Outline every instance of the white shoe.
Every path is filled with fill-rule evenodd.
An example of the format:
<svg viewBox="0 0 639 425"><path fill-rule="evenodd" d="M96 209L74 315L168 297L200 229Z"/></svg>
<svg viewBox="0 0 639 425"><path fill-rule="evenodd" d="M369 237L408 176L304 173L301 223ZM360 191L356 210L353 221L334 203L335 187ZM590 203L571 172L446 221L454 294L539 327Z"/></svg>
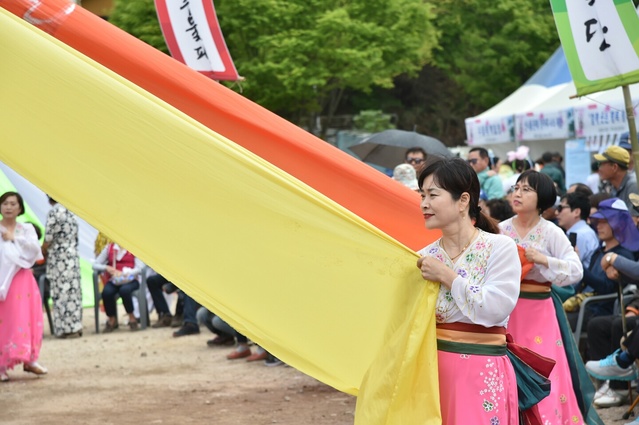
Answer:
<svg viewBox="0 0 639 425"><path fill-rule="evenodd" d="M0 382L8 382L10 379L7 373L4 370L0 372Z"/></svg>
<svg viewBox="0 0 639 425"><path fill-rule="evenodd" d="M623 396L617 392L609 388L608 390L604 393L596 400L592 403L597 407L608 407L619 406L623 404L628 396Z"/></svg>
<svg viewBox="0 0 639 425"><path fill-rule="evenodd" d="M637 379L637 372L634 363L630 366L626 368L621 368L618 364L616 358L620 351L619 349L605 358L597 361L590 361L586 362L585 367L588 373L595 378L602 380L607 380L611 379L623 381L631 381Z"/></svg>
<svg viewBox="0 0 639 425"><path fill-rule="evenodd" d="M40 365L36 362L33 362L29 363L24 363L23 366L23 371L33 373L37 375L44 375L48 373L48 371L46 367Z"/></svg>
<svg viewBox="0 0 639 425"><path fill-rule="evenodd" d="M610 381L606 380L599 388L596 392L593 398L593 402L594 401L598 399L602 396L608 391L610 387L609 386Z"/></svg>

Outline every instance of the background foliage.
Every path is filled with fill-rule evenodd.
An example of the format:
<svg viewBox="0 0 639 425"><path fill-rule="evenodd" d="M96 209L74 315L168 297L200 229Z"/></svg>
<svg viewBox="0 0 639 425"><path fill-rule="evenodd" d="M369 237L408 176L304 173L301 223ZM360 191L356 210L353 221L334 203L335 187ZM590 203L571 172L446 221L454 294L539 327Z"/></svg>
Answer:
<svg viewBox="0 0 639 425"><path fill-rule="evenodd" d="M365 110L379 110L397 117L397 128L418 131L438 138L449 145L462 144L465 138L464 120L494 105L526 81L559 45L549 2L470 0L351 0L216 0L215 5L222 30L238 71L246 80L239 85L226 84L268 109L324 137L328 127L352 127L352 119L334 119L354 116ZM109 21L162 51L167 52L154 9L153 0L117 0Z"/></svg>

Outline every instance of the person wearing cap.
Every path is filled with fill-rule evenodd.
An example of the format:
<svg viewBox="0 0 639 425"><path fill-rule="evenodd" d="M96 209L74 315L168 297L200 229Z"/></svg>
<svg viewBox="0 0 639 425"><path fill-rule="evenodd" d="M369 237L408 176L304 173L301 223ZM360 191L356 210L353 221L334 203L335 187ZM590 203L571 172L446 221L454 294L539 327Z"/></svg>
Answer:
<svg viewBox="0 0 639 425"><path fill-rule="evenodd" d="M591 255L588 268L584 267L584 276L577 289L577 293L601 295L616 293L618 289L618 282L608 277L603 264L607 265L606 257L621 256L633 260L634 256L633 251L639 250L639 230L635 227L634 223L624 202L617 198L610 198L601 202L596 213L590 215L591 224L597 229L597 233L602 243L602 247L597 249ZM584 314L584 321L586 325L593 316L604 316L613 314L614 300L605 302L600 302L588 305ZM578 310L566 313L573 330L575 330L579 313ZM623 287L629 282L623 279L620 283Z"/></svg>
<svg viewBox="0 0 639 425"><path fill-rule="evenodd" d="M630 162L630 155L626 150L619 146L611 145L603 153L594 155L594 159L599 162L598 172L602 181L607 181L612 185L611 195L620 199L626 203L627 208L631 213L635 217L639 216L639 212L635 211L629 197L631 193L639 194L639 190L637 186L637 182L632 180L628 174L628 170Z"/></svg>
<svg viewBox="0 0 639 425"><path fill-rule="evenodd" d="M419 191L418 183L416 175L416 170L412 165L408 164L398 164L394 169L392 178L397 181L401 183L412 190Z"/></svg>
<svg viewBox="0 0 639 425"><path fill-rule="evenodd" d="M636 181L636 174L634 168L634 162L632 154L632 146L629 139L629 132L625 132L620 136L619 145L621 147L627 151L629 155L630 159L628 170L628 174L631 180Z"/></svg>

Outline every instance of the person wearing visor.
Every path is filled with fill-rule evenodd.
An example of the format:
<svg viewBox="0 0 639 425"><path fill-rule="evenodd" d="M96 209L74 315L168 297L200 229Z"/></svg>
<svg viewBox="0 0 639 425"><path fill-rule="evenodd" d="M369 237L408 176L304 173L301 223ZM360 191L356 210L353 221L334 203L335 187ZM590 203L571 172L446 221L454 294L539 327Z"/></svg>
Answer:
<svg viewBox="0 0 639 425"><path fill-rule="evenodd" d="M613 146L608 147L603 153L594 155L594 159L598 161L599 165L598 172L601 180L606 181L611 184L610 194L614 197L621 199L626 205L633 217L639 217L639 213L634 209L629 197L630 193L639 194L639 190L636 180L631 178L628 172L630 164L630 156L627 150L619 146Z"/></svg>

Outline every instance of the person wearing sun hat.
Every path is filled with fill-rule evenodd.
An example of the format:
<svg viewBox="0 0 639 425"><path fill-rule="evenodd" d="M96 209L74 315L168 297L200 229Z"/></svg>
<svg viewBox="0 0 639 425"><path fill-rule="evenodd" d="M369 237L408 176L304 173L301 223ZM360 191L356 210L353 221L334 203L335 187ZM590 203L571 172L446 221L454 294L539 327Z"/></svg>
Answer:
<svg viewBox="0 0 639 425"><path fill-rule="evenodd" d="M619 353L610 354L618 345L623 328L618 314L591 318L588 324L588 351L591 361L586 363L586 369L588 373L604 381L610 380L609 384L604 384L597 392L594 402L595 406L602 407L607 407L622 404L624 397L620 392L628 386L621 382L636 379L636 369L624 364L620 367L616 358ZM612 231L615 239L620 246L631 253L639 250L639 233L626 209L626 204L617 198L611 198L600 202L598 211L590 215L591 221L605 221ZM622 286L633 281L639 276L639 265L632 256L624 255L617 249L613 248L605 252L600 261L601 266L610 280L618 280ZM636 319L627 317L628 331L636 326ZM636 308L630 308L634 301L626 307L626 316L631 312L636 316ZM613 376L606 376L611 371L619 372Z"/></svg>
<svg viewBox="0 0 639 425"><path fill-rule="evenodd" d="M598 172L601 180L609 182L612 186L611 195L624 201L628 209L634 217L638 217L639 213L633 207L629 197L631 193L639 194L639 190L636 181L629 176L628 171L630 160L630 156L627 150L619 146L611 145L603 153L594 155L594 159L599 162Z"/></svg>
<svg viewBox="0 0 639 425"><path fill-rule="evenodd" d="M394 169L392 178L406 186L412 190L417 191L419 190L419 188L415 168L409 164L398 164Z"/></svg>

